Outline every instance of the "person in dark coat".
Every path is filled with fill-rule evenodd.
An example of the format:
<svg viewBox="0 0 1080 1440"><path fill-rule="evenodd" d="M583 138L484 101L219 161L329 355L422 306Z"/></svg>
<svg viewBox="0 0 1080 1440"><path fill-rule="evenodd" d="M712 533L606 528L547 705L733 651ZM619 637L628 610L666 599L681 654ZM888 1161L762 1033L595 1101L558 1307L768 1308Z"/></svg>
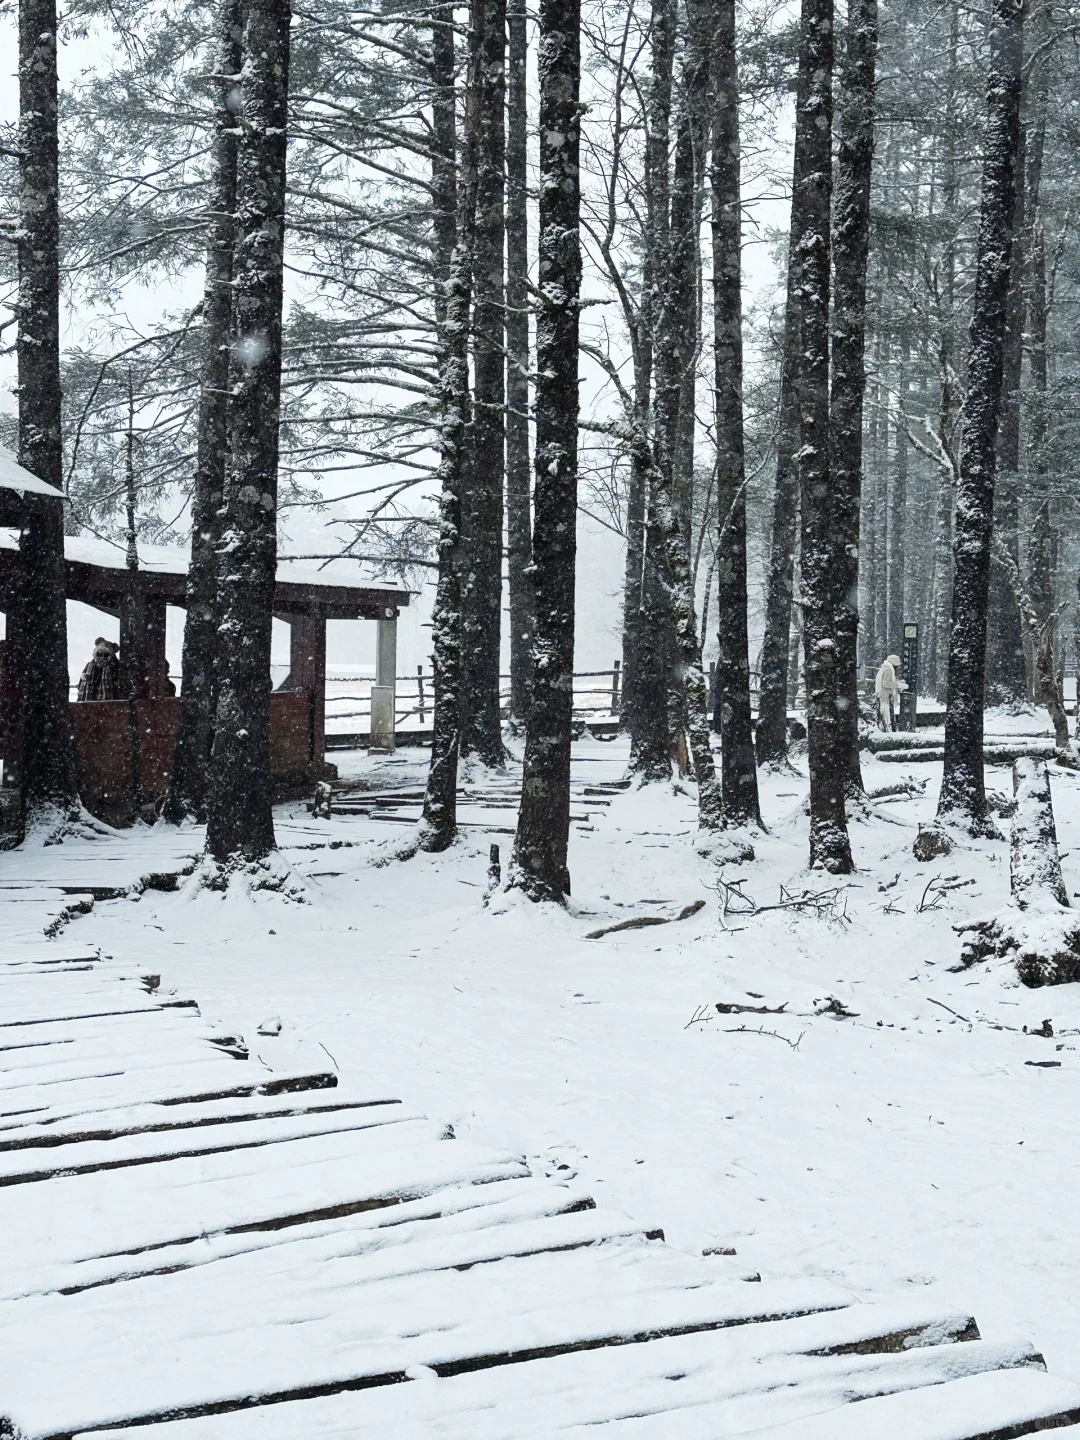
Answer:
<svg viewBox="0 0 1080 1440"><path fill-rule="evenodd" d="M77 697L79 702L119 700L120 696L120 663L118 657L119 645L99 636L95 641L94 656L85 666L79 679Z"/></svg>

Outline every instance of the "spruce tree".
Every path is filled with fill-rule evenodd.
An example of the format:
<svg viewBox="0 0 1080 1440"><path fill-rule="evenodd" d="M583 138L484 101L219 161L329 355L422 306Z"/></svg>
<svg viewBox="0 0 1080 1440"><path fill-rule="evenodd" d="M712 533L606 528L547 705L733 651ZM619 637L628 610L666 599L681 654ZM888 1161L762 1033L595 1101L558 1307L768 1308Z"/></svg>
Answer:
<svg viewBox="0 0 1080 1440"><path fill-rule="evenodd" d="M199 398L197 450L192 498L192 531L186 598L179 728L164 818L175 824L188 817L204 821L206 815L207 785L214 724L214 699L218 614L218 558L227 456L234 235L237 186L237 148L242 18L241 0L220 0L217 39L217 98L213 146L213 175L204 281L203 314L204 347Z"/></svg>
<svg viewBox="0 0 1080 1440"><path fill-rule="evenodd" d="M277 510L290 17L289 0L246 0L238 155L231 344L231 387L228 421L229 442L220 543L219 594L219 674L208 810L207 847L217 863L262 861L275 847L268 749L271 639L277 560Z"/></svg>
<svg viewBox="0 0 1080 1440"><path fill-rule="evenodd" d="M989 828L984 782L983 717L989 577L995 484L995 442L1001 414L1004 352L1020 135L1020 99L1022 68L1023 0L994 0L987 85L987 117L983 149L982 194L976 261L975 293L969 340L967 394L964 404L955 528L954 573L946 715L944 769L936 818L981 834Z"/></svg>
<svg viewBox="0 0 1080 1440"><path fill-rule="evenodd" d="M581 282L580 215L580 0L541 0L539 14L539 127L540 131L535 489L534 493L535 633L532 669L533 683L511 883L536 900L562 901L571 891L567 858L570 808L570 761L574 657L577 495L579 294Z"/></svg>
<svg viewBox="0 0 1080 1440"><path fill-rule="evenodd" d="M60 358L60 224L58 154L57 18L55 0L21 0L19 11L19 152L20 202L17 360L18 380L18 459L25 469L60 492L64 490ZM63 506L61 500L27 493L24 498L19 543L20 578L12 621L17 674L21 676L21 717L20 820L23 836L55 841L79 808L76 763L70 723Z"/></svg>

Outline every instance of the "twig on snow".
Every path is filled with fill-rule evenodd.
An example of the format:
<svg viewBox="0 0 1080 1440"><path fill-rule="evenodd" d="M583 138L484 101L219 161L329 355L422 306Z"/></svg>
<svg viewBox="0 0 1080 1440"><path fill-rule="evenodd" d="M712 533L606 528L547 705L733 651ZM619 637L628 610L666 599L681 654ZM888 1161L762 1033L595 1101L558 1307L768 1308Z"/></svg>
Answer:
<svg viewBox="0 0 1080 1440"><path fill-rule="evenodd" d="M944 1009L965 1023L971 1024L972 1022L966 1017L957 1012L947 1005L940 1001L928 996L927 998L930 1002Z"/></svg>
<svg viewBox="0 0 1080 1440"><path fill-rule="evenodd" d="M767 1036L780 1040L794 1050L798 1049L806 1031L801 1032L797 1040L793 1041L778 1032L765 1029L761 1027L755 1029L747 1026L743 1026L732 1029L726 1029L722 1032L736 1034L740 1033Z"/></svg>
<svg viewBox="0 0 1080 1440"><path fill-rule="evenodd" d="M676 916L646 916L634 917L611 926L587 933L585 939L598 939L612 933L655 926L683 920L697 914L705 905L705 900L699 900L686 905Z"/></svg>
<svg viewBox="0 0 1080 1440"><path fill-rule="evenodd" d="M923 913L940 908L943 901L951 892L976 883L973 877L962 879L956 875L943 877L937 875L929 881L917 906L917 913Z"/></svg>

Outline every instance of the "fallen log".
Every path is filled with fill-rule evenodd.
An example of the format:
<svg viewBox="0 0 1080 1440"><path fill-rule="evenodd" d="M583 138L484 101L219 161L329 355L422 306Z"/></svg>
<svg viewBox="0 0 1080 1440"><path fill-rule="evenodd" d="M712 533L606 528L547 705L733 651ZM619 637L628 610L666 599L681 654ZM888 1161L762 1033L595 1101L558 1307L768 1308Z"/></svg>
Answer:
<svg viewBox="0 0 1080 1440"><path fill-rule="evenodd" d="M661 925L688 918L699 912L705 905L705 900L698 900L686 906L675 916L646 916L634 917L610 926L586 934L586 939L598 939L612 933Z"/></svg>

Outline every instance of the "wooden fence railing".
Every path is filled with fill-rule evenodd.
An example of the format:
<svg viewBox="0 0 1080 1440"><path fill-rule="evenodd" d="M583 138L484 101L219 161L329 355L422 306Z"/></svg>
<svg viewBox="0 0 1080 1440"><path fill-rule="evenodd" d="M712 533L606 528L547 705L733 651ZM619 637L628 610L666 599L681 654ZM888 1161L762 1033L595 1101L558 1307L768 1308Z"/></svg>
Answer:
<svg viewBox="0 0 1080 1440"><path fill-rule="evenodd" d="M574 716L581 718L618 718L622 703L622 663L616 659L610 669L591 672L574 672ZM420 728L432 722L433 677L430 669L418 663L415 673L396 676L395 725L412 720ZM370 719L370 696L365 692L375 682L367 677L336 678L329 676L328 681L326 717L328 723L337 721ZM510 694L510 675L500 675L500 692L504 713L508 713ZM751 673L751 692L756 696L759 676L756 671ZM715 666L709 664L710 695L712 691ZM344 693L337 693L336 686L357 687Z"/></svg>

